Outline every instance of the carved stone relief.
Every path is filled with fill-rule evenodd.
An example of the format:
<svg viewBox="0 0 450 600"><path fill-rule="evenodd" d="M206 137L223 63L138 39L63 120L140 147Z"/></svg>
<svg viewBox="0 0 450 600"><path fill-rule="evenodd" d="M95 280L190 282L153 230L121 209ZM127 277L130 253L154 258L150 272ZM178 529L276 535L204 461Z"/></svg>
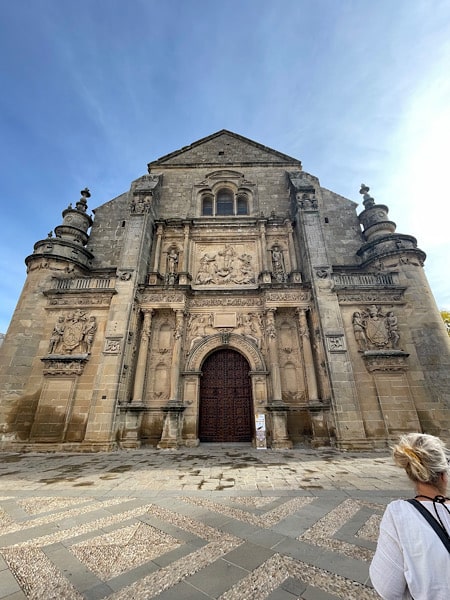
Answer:
<svg viewBox="0 0 450 600"><path fill-rule="evenodd" d="M46 376L59 376L70 377L75 375L79 376L83 373L86 360L77 358L66 360L59 358L60 359L43 358L44 367L43 374Z"/></svg>
<svg viewBox="0 0 450 600"><path fill-rule="evenodd" d="M142 214L148 211L152 203L153 199L151 195L138 195L133 197L130 203L130 212L137 214Z"/></svg>
<svg viewBox="0 0 450 600"><path fill-rule="evenodd" d="M404 303L404 292L401 290L394 292L385 292L381 291L371 292L370 291L364 292L349 292L342 290L338 290L337 295L338 293L339 304L372 304L375 302L380 302L392 304Z"/></svg>
<svg viewBox="0 0 450 600"><path fill-rule="evenodd" d="M217 297L215 298L204 298L192 299L190 302L190 307L194 308L198 307L217 306L237 306L250 307L254 306L258 307L262 306L264 302L262 298L251 298L247 297L243 298L223 298Z"/></svg>
<svg viewBox="0 0 450 600"><path fill-rule="evenodd" d="M266 302L274 302L282 304L284 303L288 303L293 305L310 300L310 292L308 291L281 292L268 292L266 295Z"/></svg>
<svg viewBox="0 0 450 600"><path fill-rule="evenodd" d="M179 250L175 247L172 247L168 250L167 255L166 266L165 283L169 285L173 285L177 282L178 278Z"/></svg>
<svg viewBox="0 0 450 600"><path fill-rule="evenodd" d="M280 283L285 283L287 280L287 275L285 267L284 260L283 252L279 245L274 245L271 250L272 262L272 276L275 282Z"/></svg>
<svg viewBox="0 0 450 600"><path fill-rule="evenodd" d="M119 354L121 349L121 342L122 338L108 338L110 339L106 339L104 348L103 352L106 354Z"/></svg>
<svg viewBox="0 0 450 600"><path fill-rule="evenodd" d="M90 354L97 329L96 316L88 316L85 311L78 309L73 312L58 317L49 340L48 354L73 354L74 352L81 353Z"/></svg>
<svg viewBox="0 0 450 600"><path fill-rule="evenodd" d="M352 322L355 339L360 352L364 352L368 350L383 349L397 349L400 337L398 329L398 320L393 311L389 310L384 313L380 306L371 305L366 308L354 312L352 318Z"/></svg>
<svg viewBox="0 0 450 600"><path fill-rule="evenodd" d="M345 339L343 334L337 334L333 335L326 335L326 345L329 352L345 352L346 350ZM355 336L356 338L356 331Z"/></svg>
<svg viewBox="0 0 450 600"><path fill-rule="evenodd" d="M304 210L317 210L318 206L317 200L313 191L306 193L297 193L296 197L298 206Z"/></svg>
<svg viewBox="0 0 450 600"><path fill-rule="evenodd" d="M230 284L245 285L254 284L256 280L253 262L253 256L245 251L237 252L235 244L226 244L222 249L218 250L203 251L201 256L197 273L194 282L197 285L225 285Z"/></svg>
<svg viewBox="0 0 450 600"><path fill-rule="evenodd" d="M214 313L210 313L192 314L189 319L187 329L187 339L189 343L189 352L200 341L205 337L213 335L219 332L242 335L250 340L259 348L261 348L263 335L263 328L262 317L259 313L225 313L219 314L219 317L233 317L226 319L217 319L218 315Z"/></svg>

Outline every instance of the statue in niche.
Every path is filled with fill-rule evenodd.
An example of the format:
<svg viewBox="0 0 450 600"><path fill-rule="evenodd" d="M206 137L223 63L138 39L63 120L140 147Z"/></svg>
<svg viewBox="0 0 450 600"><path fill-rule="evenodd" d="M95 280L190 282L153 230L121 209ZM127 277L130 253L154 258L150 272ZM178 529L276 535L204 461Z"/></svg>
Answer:
<svg viewBox="0 0 450 600"><path fill-rule="evenodd" d="M378 349L397 349L400 338L398 330L398 320L392 310L385 313L380 308L375 305L370 305L367 309L355 312L352 319L355 338L358 345L359 351Z"/></svg>
<svg viewBox="0 0 450 600"><path fill-rule="evenodd" d="M167 255L167 262L166 283L172 285L176 283L177 278L178 264L179 260L179 256L178 252L176 248L171 248Z"/></svg>
<svg viewBox="0 0 450 600"><path fill-rule="evenodd" d="M274 278L277 283L285 283L287 279L286 270L285 272L284 264L283 253L279 246L275 245L272 249L272 273Z"/></svg>

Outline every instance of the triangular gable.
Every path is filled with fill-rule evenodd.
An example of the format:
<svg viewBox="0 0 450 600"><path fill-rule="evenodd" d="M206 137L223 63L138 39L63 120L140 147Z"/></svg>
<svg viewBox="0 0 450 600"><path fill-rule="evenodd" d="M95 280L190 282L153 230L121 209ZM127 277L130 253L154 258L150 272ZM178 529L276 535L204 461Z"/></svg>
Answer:
<svg viewBox="0 0 450 600"><path fill-rule="evenodd" d="M229 165L249 166L253 165L276 166L294 166L301 169L301 161L260 144L242 136L226 130L222 130L162 157L148 164L149 169L160 167L192 167L204 166L211 167L218 166L225 167Z"/></svg>

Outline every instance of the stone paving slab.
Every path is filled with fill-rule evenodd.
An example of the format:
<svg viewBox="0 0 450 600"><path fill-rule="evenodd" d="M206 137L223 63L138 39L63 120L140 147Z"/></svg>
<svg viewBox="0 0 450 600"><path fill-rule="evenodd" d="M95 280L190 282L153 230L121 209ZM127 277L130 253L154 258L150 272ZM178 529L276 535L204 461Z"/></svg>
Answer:
<svg viewBox="0 0 450 600"><path fill-rule="evenodd" d="M385 505L394 498L412 495L406 475L394 465L387 451L364 453L341 452L334 449L255 450L248 445L207 445L170 451L146 449L93 454L35 453L0 453L0 600L126 600L169 599L270 600L362 600L379 598L369 582L368 567L376 545L378 527Z"/></svg>

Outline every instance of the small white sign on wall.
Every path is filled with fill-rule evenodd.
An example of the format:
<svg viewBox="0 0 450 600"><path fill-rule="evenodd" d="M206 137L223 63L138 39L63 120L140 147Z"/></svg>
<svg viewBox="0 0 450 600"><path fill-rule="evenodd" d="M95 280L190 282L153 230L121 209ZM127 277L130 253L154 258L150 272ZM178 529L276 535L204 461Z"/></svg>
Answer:
<svg viewBox="0 0 450 600"><path fill-rule="evenodd" d="M256 449L267 449L266 428L266 422L264 413L258 413L255 417L256 441Z"/></svg>

